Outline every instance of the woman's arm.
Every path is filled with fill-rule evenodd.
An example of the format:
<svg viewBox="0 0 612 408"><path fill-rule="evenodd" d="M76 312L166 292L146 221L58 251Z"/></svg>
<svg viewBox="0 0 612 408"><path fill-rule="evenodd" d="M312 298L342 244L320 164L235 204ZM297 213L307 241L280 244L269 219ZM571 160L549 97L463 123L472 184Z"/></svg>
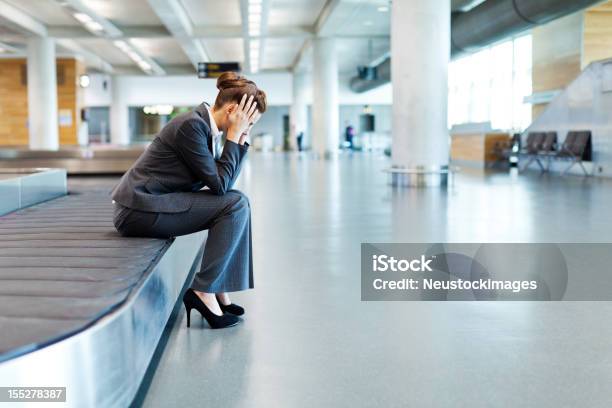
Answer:
<svg viewBox="0 0 612 408"><path fill-rule="evenodd" d="M226 141L220 158L215 160L207 145L207 141L211 137L209 128L205 122L196 119L186 120L177 131L176 150L187 165L194 173L214 194L221 195L230 190L239 172L240 164L247 151L247 146L242 146L230 140Z"/></svg>
<svg viewBox="0 0 612 408"><path fill-rule="evenodd" d="M230 106L229 120L230 124L227 134L227 139L220 158L216 161L208 148L207 140L211 137L210 129L204 121L196 119L187 120L179 129L177 133L177 150L190 168L197 176L214 194L222 195L231 188L239 172L240 164L245 155L248 148L242 135L244 131L248 129L250 124L259 119L259 114L256 108L257 104L252 96L247 99L246 93L242 98L240 104Z"/></svg>

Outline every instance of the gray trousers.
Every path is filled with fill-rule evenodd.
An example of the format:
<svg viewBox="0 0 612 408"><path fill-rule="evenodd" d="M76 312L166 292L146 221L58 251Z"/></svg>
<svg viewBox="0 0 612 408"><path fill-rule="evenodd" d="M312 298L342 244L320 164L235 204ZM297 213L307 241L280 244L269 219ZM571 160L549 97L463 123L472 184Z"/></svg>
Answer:
<svg viewBox="0 0 612 408"><path fill-rule="evenodd" d="M191 287L196 290L209 293L240 291L254 287L253 278L250 207L248 199L241 191L231 190L220 197L205 190L193 193L196 197L191 208L187 211L179 213L167 213L147 212L131 209L115 204L114 225L123 236L166 238L189 234L203 230L209 230L200 271L196 274Z"/></svg>

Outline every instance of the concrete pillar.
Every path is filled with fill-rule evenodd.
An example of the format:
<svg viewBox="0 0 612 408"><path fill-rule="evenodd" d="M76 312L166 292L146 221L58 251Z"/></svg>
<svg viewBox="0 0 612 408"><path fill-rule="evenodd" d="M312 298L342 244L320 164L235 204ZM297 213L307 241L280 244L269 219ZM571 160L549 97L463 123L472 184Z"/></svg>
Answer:
<svg viewBox="0 0 612 408"><path fill-rule="evenodd" d="M110 113L110 140L112 144L123 145L128 145L130 142L129 119L129 108L127 103L126 88L123 83L124 78L117 76L113 76L111 79L111 100L112 98Z"/></svg>
<svg viewBox="0 0 612 408"><path fill-rule="evenodd" d="M448 94L447 75L450 52L450 0L412 0L392 2L391 25L391 74L393 94L392 148L393 184L400 185L437 185L446 183L449 158L449 136L447 124L447 112Z"/></svg>
<svg viewBox="0 0 612 408"><path fill-rule="evenodd" d="M30 149L36 149L55 150L59 149L58 106L55 44L53 39L36 37L27 40L27 78L29 143Z"/></svg>
<svg viewBox="0 0 612 408"><path fill-rule="evenodd" d="M312 116L313 123L312 136L313 151L321 157L329 157L337 154L340 141L339 136L339 111L338 88L338 65L334 38L314 38L313 45L314 62L313 71L313 93Z"/></svg>
<svg viewBox="0 0 612 408"><path fill-rule="evenodd" d="M290 115L291 138L290 142L291 150L297 150L297 136L300 132L304 135L302 139L302 147L305 147L305 138L308 130L307 103L307 80L306 73L297 71L293 72L293 96Z"/></svg>

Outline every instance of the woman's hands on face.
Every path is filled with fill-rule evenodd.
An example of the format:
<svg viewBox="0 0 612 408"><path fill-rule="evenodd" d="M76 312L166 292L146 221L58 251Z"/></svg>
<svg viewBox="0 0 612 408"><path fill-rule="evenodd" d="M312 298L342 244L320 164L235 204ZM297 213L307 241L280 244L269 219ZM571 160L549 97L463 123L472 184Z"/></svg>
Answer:
<svg viewBox="0 0 612 408"><path fill-rule="evenodd" d="M241 145L245 143L247 138L250 134L252 128L258 121L261 117L262 115L257 110L254 116L253 115L253 120L249 125L246 131L243 132L240 138L239 144L241 144Z"/></svg>
<svg viewBox="0 0 612 408"><path fill-rule="evenodd" d="M247 133L252 125L260 115L257 109L257 104L254 100L254 96L250 96L247 101L247 95L244 94L238 106L230 113L228 118L229 124L227 139L238 144L244 144L246 137L242 134Z"/></svg>

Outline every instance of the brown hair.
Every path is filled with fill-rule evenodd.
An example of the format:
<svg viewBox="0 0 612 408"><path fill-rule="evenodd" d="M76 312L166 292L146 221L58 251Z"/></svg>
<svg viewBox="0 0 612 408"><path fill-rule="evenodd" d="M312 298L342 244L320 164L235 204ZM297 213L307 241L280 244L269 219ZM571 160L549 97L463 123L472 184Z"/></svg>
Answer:
<svg viewBox="0 0 612 408"><path fill-rule="evenodd" d="M267 104L266 95L264 91L260 90L254 82L241 75L234 72L229 71L221 74L217 80L217 87L219 91L214 104L215 108L219 109L228 103L239 103L245 93L249 98L252 94L256 103L257 101L257 108L260 113L266 112Z"/></svg>

